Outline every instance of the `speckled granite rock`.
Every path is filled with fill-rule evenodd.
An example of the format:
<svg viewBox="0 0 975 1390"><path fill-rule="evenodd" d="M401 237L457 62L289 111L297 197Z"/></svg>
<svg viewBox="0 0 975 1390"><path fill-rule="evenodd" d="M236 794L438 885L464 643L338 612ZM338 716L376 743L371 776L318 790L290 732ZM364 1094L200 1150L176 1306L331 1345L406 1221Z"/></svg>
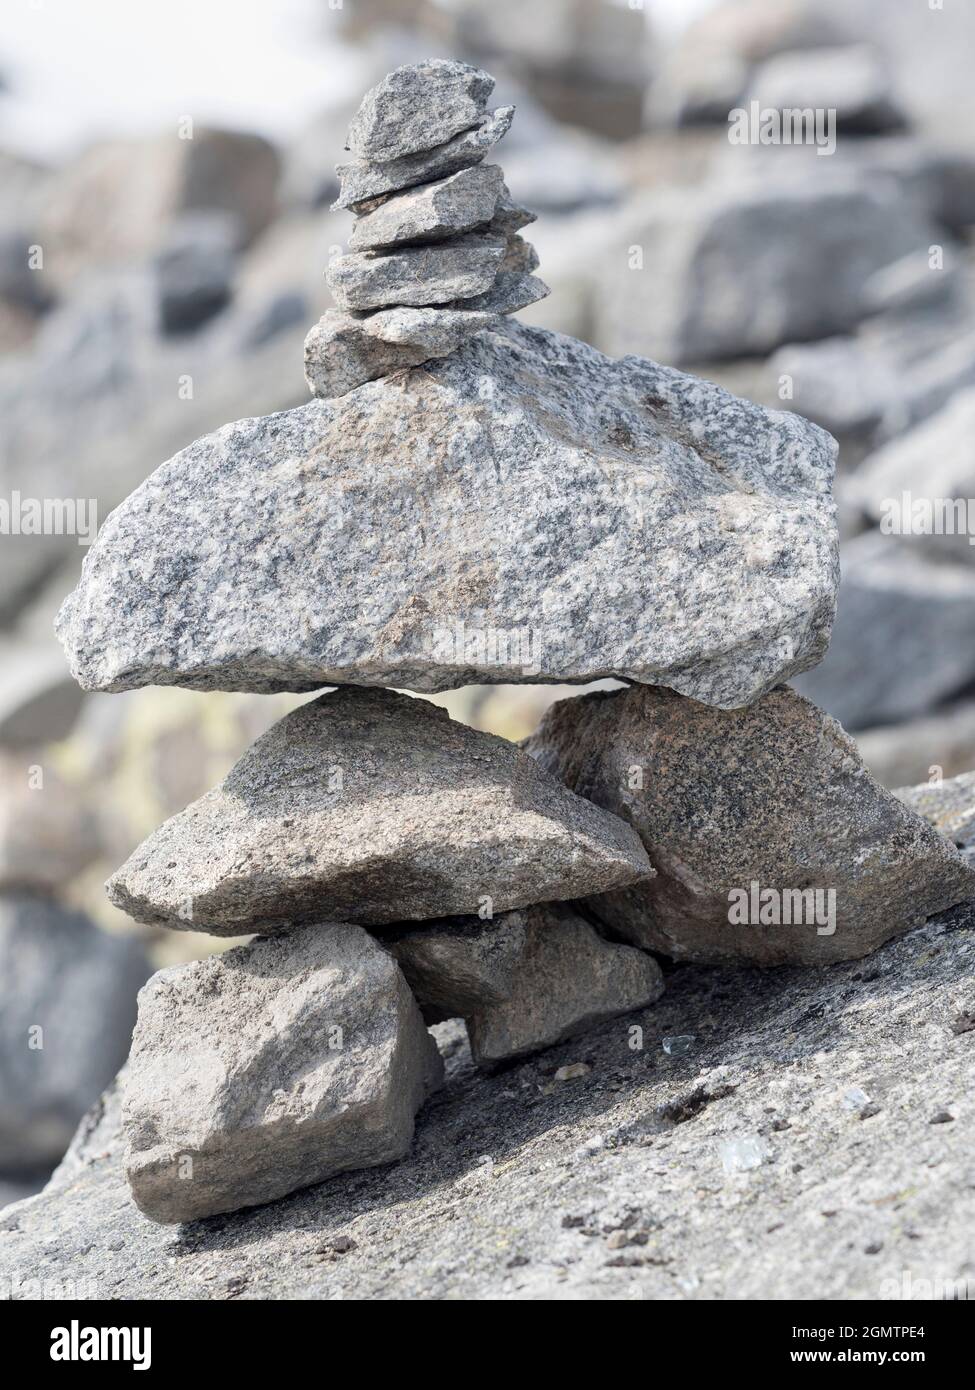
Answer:
<svg viewBox="0 0 975 1390"><path fill-rule="evenodd" d="M447 355L474 334L495 322L495 314L483 311L462 312L401 308L368 315L350 314L337 310L328 310L308 334L305 341L305 377L312 394L326 399L343 395L366 382L417 366L433 358Z"/></svg>
<svg viewBox="0 0 975 1390"><path fill-rule="evenodd" d="M611 675L668 685L704 702L737 707L820 660L827 648L837 583L837 536L831 488L835 441L795 415L765 411L702 381L637 358L615 362L572 339L504 321L440 362L278 415L233 423L191 445L159 469L106 519L57 622L73 674L86 689L123 690L150 683L267 691L348 682L437 690L474 682L585 681Z"/></svg>
<svg viewBox="0 0 975 1390"><path fill-rule="evenodd" d="M525 943L509 993L500 1002L485 1001L467 1020L472 1055L479 1065L497 1063L530 1053L586 1031L601 1021L645 1007L659 998L664 988L660 968L650 955L633 947L607 942L571 907L541 907L525 911Z"/></svg>
<svg viewBox="0 0 975 1390"><path fill-rule="evenodd" d="M348 148L354 155L382 162L432 149L463 131L478 126L484 115L487 101L495 85L494 79L485 72L469 65L449 60L434 59L397 68L366 94L350 126Z"/></svg>
<svg viewBox="0 0 975 1390"><path fill-rule="evenodd" d="M500 166L479 164L436 181L400 192L383 201L375 210L357 219L349 241L350 251L358 252L426 242L446 240L491 222L495 215L503 182ZM510 218L510 212L503 211L503 217Z"/></svg>
<svg viewBox="0 0 975 1390"><path fill-rule="evenodd" d="M940 833L952 841L960 848L968 850L975 849L975 772L970 772L942 781L897 789L893 794L930 823Z"/></svg>
<svg viewBox="0 0 975 1390"><path fill-rule="evenodd" d="M953 904L975 898L975 870L924 821L871 779L851 740L834 720L787 688L776 690L743 711L717 711L664 690L633 686L630 690L579 697L553 705L526 746L545 768L582 795L615 812L638 830L658 874L640 885L590 901L591 910L625 939L682 960L713 962L748 960L759 964L822 963L859 957Z"/></svg>
<svg viewBox="0 0 975 1390"><path fill-rule="evenodd" d="M480 234L473 233L429 246L411 247L385 253L353 253L334 258L329 264L325 277L339 308L362 311L394 305L422 306L440 304L482 293L491 287L505 253L504 245Z"/></svg>
<svg viewBox="0 0 975 1390"><path fill-rule="evenodd" d="M474 1072L459 1040L449 1041L447 1086L429 1102L409 1155L393 1168L343 1175L272 1205L179 1231L151 1223L133 1205L124 1180L116 1101L110 1096L92 1112L67 1163L44 1193L0 1214L0 1282L14 1300L80 1285L91 1298L574 1301L939 1299L969 1289L975 1256L975 1108L969 1103L975 1032L964 1023L975 965L975 910L957 910L881 948L869 962L773 971L687 966L671 974L665 996L647 1012L615 1021L493 1075ZM683 1056L663 1050L663 1038L692 1038ZM586 1074L557 1082L558 1069L582 1063ZM735 1164L742 1151L754 1155L754 1167Z"/></svg>
<svg viewBox="0 0 975 1390"><path fill-rule="evenodd" d="M362 929L344 924L326 924L157 973L139 995L139 1017L124 1078L122 1120L127 1140L126 1176L137 1206L155 1221L176 1223L269 1201L347 1170L386 1164L404 1156L412 1140L415 1112L442 1079L441 1059L397 965Z"/></svg>
<svg viewBox="0 0 975 1390"><path fill-rule="evenodd" d="M389 193L428 182L478 164L510 128L516 108L505 106L485 115L477 126L462 132L438 146L382 162L359 159L340 164L335 168L341 183L340 196L333 205L333 210L353 208Z"/></svg>
<svg viewBox="0 0 975 1390"><path fill-rule="evenodd" d="M279 721L240 759L223 783L154 832L108 883L109 898L137 920L224 935L285 928L293 922L351 921L370 925L510 908L575 897L631 882L650 870L636 834L620 821L568 792L511 743L450 720L445 709L404 695L349 687L323 696Z"/></svg>
<svg viewBox="0 0 975 1390"><path fill-rule="evenodd" d="M44 1163L53 1164L62 1156L80 1119L125 1060L135 1016L135 996L151 969L141 948L133 939L102 932L86 917L37 894L0 892L0 1172L22 1172Z"/></svg>
<svg viewBox="0 0 975 1390"><path fill-rule="evenodd" d="M584 1031L605 1019L646 1006L660 996L664 984L657 962L643 952L604 940L570 904L559 906L541 906L505 913L489 921L457 917L381 938L396 957L429 1022L458 1017L466 1018L475 1062L492 1064L535 1051Z"/></svg>
<svg viewBox="0 0 975 1390"><path fill-rule="evenodd" d="M366 314L327 310L305 339L305 378L313 395L328 398L343 395L357 386L451 353L474 334L498 325L501 318L545 297L549 288L535 276L507 271L497 275L490 289L481 295L436 308L395 307Z"/></svg>

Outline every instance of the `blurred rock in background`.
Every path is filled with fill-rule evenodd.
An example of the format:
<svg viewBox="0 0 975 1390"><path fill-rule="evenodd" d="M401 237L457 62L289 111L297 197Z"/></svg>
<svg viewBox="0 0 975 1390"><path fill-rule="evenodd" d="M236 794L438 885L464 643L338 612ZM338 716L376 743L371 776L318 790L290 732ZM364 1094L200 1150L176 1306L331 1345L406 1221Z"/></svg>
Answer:
<svg viewBox="0 0 975 1390"><path fill-rule="evenodd" d="M320 267L346 250L352 215L329 211L353 105L340 74L354 66L357 93L393 66L428 54L483 62L499 79L491 101L518 107L502 156L511 195L541 212L533 233L553 294L522 317L573 334L612 354L638 352L696 372L762 404L801 412L838 436L844 580L832 649L823 665L796 684L854 730L868 767L893 788L975 768L975 406L975 156L966 146L975 115L970 69L975 13L899 0L722 0L717 5L586 0L299 0L315 70L314 101L295 102L290 129L262 123L256 85L233 119L198 99L153 129L124 119L56 156L36 151L16 112L33 74L14 62L0 102L0 612L0 1191L54 1162L75 1120L124 1054L134 991L148 966L213 950L213 939L138 929L106 902L102 881L154 827L220 779L248 744L301 698L194 694L172 689L84 697L69 679L50 625L86 554L85 534L167 457L222 423L304 403L302 339L331 301ZM93 971L85 1056L48 1056L36 1114L19 1115L13 1100L33 1059L18 1039L39 1006L56 1008L69 973ZM527 735L565 687L471 687L436 697L456 718L516 740ZM813 144L731 143L728 113L749 105L836 108L835 150L825 155ZM40 535L12 521L31 499L60 502ZM5 1147L20 1124L25 1146ZM220 86L221 52L208 66Z"/></svg>

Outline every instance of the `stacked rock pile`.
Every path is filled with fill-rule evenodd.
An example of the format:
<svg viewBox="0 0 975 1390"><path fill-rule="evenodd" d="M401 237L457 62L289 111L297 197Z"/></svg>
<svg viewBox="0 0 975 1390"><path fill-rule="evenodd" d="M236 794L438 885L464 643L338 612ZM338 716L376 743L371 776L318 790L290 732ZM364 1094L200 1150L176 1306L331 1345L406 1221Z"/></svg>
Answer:
<svg viewBox="0 0 975 1390"><path fill-rule="evenodd" d="M386 1163L407 1152L417 1111L442 1078L440 1055L426 1024L464 1018L476 1064L493 1066L655 1001L663 984L653 950L681 960L819 963L858 956L975 892L975 871L948 841L871 779L839 725L781 684L820 660L828 644L838 582L832 439L797 416L765 411L709 384L635 357L614 362L582 344L503 317L534 294L517 231L526 218L482 157L511 116L485 110L492 79L457 63L425 63L395 72L367 96L353 124L340 201L358 213L351 253L329 267L339 308L312 330L306 357L314 401L294 411L224 427L167 462L108 519L57 622L74 674L86 689L119 691L154 682L201 689L310 691L338 683L279 722L242 757L223 783L157 829L108 883L113 902L141 922L259 940L201 962L160 972L144 990L123 1093L128 1179L137 1204L156 1221L183 1221L272 1199L345 1170ZM525 749L455 723L436 705L394 690L437 691L476 681L588 681L611 675L631 682L629 689L560 702Z"/></svg>
<svg viewBox="0 0 975 1390"><path fill-rule="evenodd" d="M330 262L326 278L338 308L327 312L305 340L306 378L314 395L337 396L367 381L451 353L469 337L547 295L547 287L530 273L538 264L537 254L519 233L536 215L512 199L499 166L482 162L511 126L514 107L485 110L495 81L483 71L458 62L435 60L395 71L367 95L351 127L348 147L356 158L337 168L342 189L334 208L350 208L356 215L348 253Z"/></svg>

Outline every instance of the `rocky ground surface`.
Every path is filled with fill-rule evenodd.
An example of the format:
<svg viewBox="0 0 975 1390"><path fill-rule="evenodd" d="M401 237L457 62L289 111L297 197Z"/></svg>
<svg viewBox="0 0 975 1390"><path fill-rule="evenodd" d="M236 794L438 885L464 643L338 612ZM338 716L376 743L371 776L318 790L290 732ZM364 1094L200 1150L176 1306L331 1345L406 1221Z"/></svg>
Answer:
<svg viewBox="0 0 975 1390"><path fill-rule="evenodd" d="M882 1298L952 1280L975 1282L975 1166L970 1076L975 1037L975 906L946 914L861 961L819 969L737 970L684 966L673 970L660 1003L489 1076L475 1074L455 1025L441 1026L449 1083L428 1105L410 1157L395 1166L343 1176L272 1205L179 1227L161 1227L140 1216L123 1181L116 1103L110 1098L90 1116L47 1190L0 1215L0 1285L9 1297L31 1296L37 1284L102 1298L545 1299Z"/></svg>

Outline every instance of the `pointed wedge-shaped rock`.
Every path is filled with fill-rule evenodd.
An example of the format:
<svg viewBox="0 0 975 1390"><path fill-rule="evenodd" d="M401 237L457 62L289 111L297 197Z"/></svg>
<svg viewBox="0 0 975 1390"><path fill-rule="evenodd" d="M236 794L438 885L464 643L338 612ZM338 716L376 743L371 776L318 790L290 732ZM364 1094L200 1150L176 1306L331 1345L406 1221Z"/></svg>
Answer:
<svg viewBox="0 0 975 1390"><path fill-rule="evenodd" d="M640 879L650 868L637 834L617 818L573 794L512 743L452 721L441 707L394 692L347 688L319 697L281 720L240 759L223 783L156 830L108 882L111 901L140 921L225 935L285 928L295 922L342 920L370 925L506 909L608 890Z"/></svg>
<svg viewBox="0 0 975 1390"><path fill-rule="evenodd" d="M718 711L664 690L634 687L629 690L570 699L554 705L526 746L541 764L579 793L621 816L639 832L658 875L628 889L590 900L590 908L622 938L680 959L704 962L823 963L863 956L945 908L975 897L975 871L946 839L870 776L853 743L836 721L788 688L777 689L744 711Z"/></svg>

